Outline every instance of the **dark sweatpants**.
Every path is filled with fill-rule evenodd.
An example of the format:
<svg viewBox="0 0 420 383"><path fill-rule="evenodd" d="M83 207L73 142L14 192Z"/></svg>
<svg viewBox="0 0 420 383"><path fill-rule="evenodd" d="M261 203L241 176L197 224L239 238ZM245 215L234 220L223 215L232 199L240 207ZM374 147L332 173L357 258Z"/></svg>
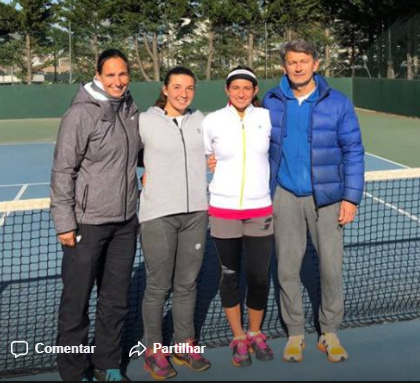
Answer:
<svg viewBox="0 0 420 383"><path fill-rule="evenodd" d="M128 301L127 297L130 284L133 264L136 251L136 242L139 223L136 215L130 220L124 223L101 225L81 225L77 234L80 239L75 249L63 247L64 255L62 266L62 279L64 284L59 314L58 334L57 345L62 346L76 346L88 344L89 321L88 312L90 296L95 283L98 285L98 295L95 336L95 353L92 357L92 361L96 369L119 369L121 354L121 335L125 317L128 312ZM57 357L60 374L63 380L80 380L90 366L89 355L81 354L61 354Z"/></svg>

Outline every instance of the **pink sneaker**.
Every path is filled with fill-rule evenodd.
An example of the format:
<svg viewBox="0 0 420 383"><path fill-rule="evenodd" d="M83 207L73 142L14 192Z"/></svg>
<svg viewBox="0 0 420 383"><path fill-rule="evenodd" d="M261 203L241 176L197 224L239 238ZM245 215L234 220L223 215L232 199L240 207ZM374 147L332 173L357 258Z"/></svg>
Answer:
<svg viewBox="0 0 420 383"><path fill-rule="evenodd" d="M211 363L200 354L201 353L191 352L192 353L178 354L174 354L173 361L175 364L180 366L185 365L193 371L200 372L207 370L211 367ZM194 347L195 341L191 340L186 342L191 346Z"/></svg>
<svg viewBox="0 0 420 383"><path fill-rule="evenodd" d="M268 346L266 342L267 338L264 334L260 332L259 334L255 336L251 336L249 333L247 336L248 340L250 343L252 349L255 354L257 359L261 361L270 361L274 359L274 355L272 349Z"/></svg>
<svg viewBox="0 0 420 383"><path fill-rule="evenodd" d="M161 381L173 378L177 375L176 371L172 367L168 360L169 355L161 352L153 353L149 348L146 352L144 369L150 374L153 379L157 380L161 380Z"/></svg>
<svg viewBox="0 0 420 383"><path fill-rule="evenodd" d="M249 349L250 349L251 345L248 339L235 339L231 342L230 347L233 351L233 355L232 362L236 367L244 367L252 365L252 361Z"/></svg>

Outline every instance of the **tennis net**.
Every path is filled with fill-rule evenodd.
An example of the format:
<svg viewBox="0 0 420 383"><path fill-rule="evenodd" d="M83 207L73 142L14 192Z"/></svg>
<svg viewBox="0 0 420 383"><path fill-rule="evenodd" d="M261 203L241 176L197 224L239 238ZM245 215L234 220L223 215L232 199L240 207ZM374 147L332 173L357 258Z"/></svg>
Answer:
<svg viewBox="0 0 420 383"><path fill-rule="evenodd" d="M357 220L345 230L344 286L345 302L345 316L342 328L363 326L392 321L420 318L420 168L400 171L372 172L366 174L366 188ZM49 200L0 203L0 376L38 372L56 368L56 356L49 354L37 354L33 351L36 343L55 346L58 310L62 287L60 279L62 252L57 240L49 209ZM195 323L201 344L213 347L228 344L231 334L225 318L218 293L220 270L212 241L209 237L206 255L199 280ZM133 271L130 295L130 312L127 318L123 339L123 348L126 352L143 338L141 307L145 286L145 269L140 247ZM311 333L318 329L317 315L320 302L320 282L317 257L313 247L309 244L302 270L306 330ZM273 337L285 336L285 332L280 320L276 260L273 256L271 272L271 289L263 331ZM164 332L166 341L171 342L173 331L170 300L165 309ZM26 341L29 345L29 353L16 359L11 353L11 342ZM93 330L96 302L96 290L91 297L90 316ZM25 349L18 349L23 345L16 345L15 353L25 353ZM245 294L247 282L243 281L242 290ZM245 312L244 323L248 319ZM90 340L94 335L91 330Z"/></svg>

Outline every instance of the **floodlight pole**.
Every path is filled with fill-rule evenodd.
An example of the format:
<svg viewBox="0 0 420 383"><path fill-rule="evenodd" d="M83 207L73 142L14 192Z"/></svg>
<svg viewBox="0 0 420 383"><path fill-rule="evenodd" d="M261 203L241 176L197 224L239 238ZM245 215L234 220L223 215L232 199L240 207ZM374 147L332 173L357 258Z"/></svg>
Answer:
<svg viewBox="0 0 420 383"><path fill-rule="evenodd" d="M72 33L71 26L71 22L69 19L69 82L71 85L72 81Z"/></svg>
<svg viewBox="0 0 420 383"><path fill-rule="evenodd" d="M267 26L267 22L265 22L265 77L267 80L268 76L268 35Z"/></svg>

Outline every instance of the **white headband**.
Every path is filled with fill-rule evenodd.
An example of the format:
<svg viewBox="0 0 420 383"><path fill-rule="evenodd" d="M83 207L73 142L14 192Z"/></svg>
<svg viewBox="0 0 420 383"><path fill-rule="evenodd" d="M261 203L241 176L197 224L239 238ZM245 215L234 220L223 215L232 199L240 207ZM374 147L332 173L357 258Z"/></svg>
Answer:
<svg viewBox="0 0 420 383"><path fill-rule="evenodd" d="M257 78L254 73L251 72L247 70L243 69L239 69L232 72L228 75L227 79L228 81L231 77L239 75L244 75L249 76L257 80Z"/></svg>

